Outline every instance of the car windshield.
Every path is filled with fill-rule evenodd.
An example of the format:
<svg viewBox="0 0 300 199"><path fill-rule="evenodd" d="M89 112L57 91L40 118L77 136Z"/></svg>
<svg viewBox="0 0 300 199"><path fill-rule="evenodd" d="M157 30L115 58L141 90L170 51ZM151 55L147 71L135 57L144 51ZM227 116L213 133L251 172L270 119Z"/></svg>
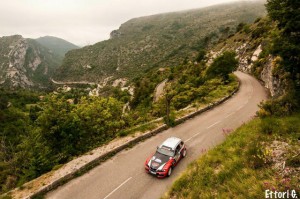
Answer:
<svg viewBox="0 0 300 199"><path fill-rule="evenodd" d="M158 153L172 157L174 156L174 152L171 148L164 146L160 147L157 149L157 151Z"/></svg>

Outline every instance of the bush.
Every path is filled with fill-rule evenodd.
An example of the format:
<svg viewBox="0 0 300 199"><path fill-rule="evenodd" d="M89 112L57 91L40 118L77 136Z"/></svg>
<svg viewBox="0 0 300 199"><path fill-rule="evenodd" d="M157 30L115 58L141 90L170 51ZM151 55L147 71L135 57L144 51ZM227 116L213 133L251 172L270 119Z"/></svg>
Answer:
<svg viewBox="0 0 300 199"><path fill-rule="evenodd" d="M299 105L297 101L295 93L294 94L291 90L290 92L276 99L272 99L260 104L259 107L260 105L261 110L258 111L258 116L263 117L261 118L268 116L286 116L291 115L291 114L299 109Z"/></svg>
<svg viewBox="0 0 300 199"><path fill-rule="evenodd" d="M236 32L240 32L244 27L245 25L246 27L246 24L242 22L238 24L236 28Z"/></svg>
<svg viewBox="0 0 300 199"><path fill-rule="evenodd" d="M200 62L204 60L206 53L206 51L202 49L202 50L199 51L197 56L196 59L197 62Z"/></svg>
<svg viewBox="0 0 300 199"><path fill-rule="evenodd" d="M279 122L274 118L268 117L266 118L265 118L261 120L260 129L262 133L268 134L270 135L274 133L278 133L278 130L280 126Z"/></svg>
<svg viewBox="0 0 300 199"><path fill-rule="evenodd" d="M174 112L171 112L169 117L169 121L167 121L167 117L165 116L163 117L164 121L164 123L168 125L169 126L174 127L176 124L175 119L176 121L176 118Z"/></svg>
<svg viewBox="0 0 300 199"><path fill-rule="evenodd" d="M286 160L286 164L287 166L296 167L300 167L300 154L296 154L295 156L288 157L287 162Z"/></svg>
<svg viewBox="0 0 300 199"><path fill-rule="evenodd" d="M223 54L216 58L208 69L207 68L206 74L208 78L216 78L214 77L218 76L222 77L224 80L228 80L229 78L229 74L236 70L238 63L237 59L234 57L236 56L235 52L231 51L225 51Z"/></svg>

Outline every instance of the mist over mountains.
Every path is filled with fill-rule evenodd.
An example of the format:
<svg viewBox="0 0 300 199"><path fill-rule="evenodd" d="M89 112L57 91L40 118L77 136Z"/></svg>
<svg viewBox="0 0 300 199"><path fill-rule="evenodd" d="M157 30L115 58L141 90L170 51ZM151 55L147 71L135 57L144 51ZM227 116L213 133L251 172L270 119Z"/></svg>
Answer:
<svg viewBox="0 0 300 199"><path fill-rule="evenodd" d="M239 2L186 11L161 14L136 18L130 20L122 24L119 29L111 32L111 39L78 49L67 53L62 65L57 71L55 78L61 81L79 81L102 82L106 78L114 79L122 77L128 78L132 78L153 67L163 67L173 65L177 65L185 60L194 59L200 49L226 38L236 31L236 27L240 22L247 23L253 22L257 18L266 14L263 1L256 1L254 2Z"/></svg>
<svg viewBox="0 0 300 199"><path fill-rule="evenodd" d="M115 79L122 78L131 79L154 67L164 67L173 65L177 65L188 60L194 60L200 50L223 40L234 33L238 24L242 22L247 23L253 22L257 18L266 14L263 1L256 1L254 2L242 2L213 6L205 8L147 16L132 19L122 24L119 29L111 32L110 39L88 46L81 48L69 42L59 38L49 36L41 37L37 39L26 39L21 36L16 36L0 37L0 44L1 51L0 60L0 85L3 87L18 88L48 88L50 81L50 77L56 80L63 82L82 81L100 83L109 79L111 84Z"/></svg>

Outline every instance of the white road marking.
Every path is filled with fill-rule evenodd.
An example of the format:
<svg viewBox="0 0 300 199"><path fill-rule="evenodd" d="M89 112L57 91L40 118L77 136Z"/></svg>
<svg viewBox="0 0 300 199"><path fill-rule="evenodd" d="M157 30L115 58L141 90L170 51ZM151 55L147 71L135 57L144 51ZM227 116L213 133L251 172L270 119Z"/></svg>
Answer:
<svg viewBox="0 0 300 199"><path fill-rule="evenodd" d="M222 121L218 121L208 127L205 129L208 129L212 127L221 122Z"/></svg>
<svg viewBox="0 0 300 199"><path fill-rule="evenodd" d="M197 133L192 136L193 137L188 138L185 142L187 142L191 140L193 138L200 134L200 132Z"/></svg>
<svg viewBox="0 0 300 199"><path fill-rule="evenodd" d="M193 137L193 136L189 138L190 139L185 140L185 143L189 142Z"/></svg>
<svg viewBox="0 0 300 199"><path fill-rule="evenodd" d="M236 113L234 112L233 112L229 114L224 118L227 118L232 115Z"/></svg>
<svg viewBox="0 0 300 199"><path fill-rule="evenodd" d="M111 192L103 199L106 199L116 191L122 186L130 180L133 178L131 177L130 177L126 180Z"/></svg>
<svg viewBox="0 0 300 199"><path fill-rule="evenodd" d="M241 106L236 109L236 111L237 111L244 107L244 105Z"/></svg>

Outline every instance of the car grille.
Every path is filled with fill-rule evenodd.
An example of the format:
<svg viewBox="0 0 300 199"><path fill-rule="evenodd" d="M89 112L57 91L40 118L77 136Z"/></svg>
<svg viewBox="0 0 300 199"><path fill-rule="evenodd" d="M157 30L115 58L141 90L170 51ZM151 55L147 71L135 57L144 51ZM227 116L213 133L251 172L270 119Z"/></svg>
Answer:
<svg viewBox="0 0 300 199"><path fill-rule="evenodd" d="M156 169L155 169L151 167L150 166L150 171L156 172L158 170Z"/></svg>

